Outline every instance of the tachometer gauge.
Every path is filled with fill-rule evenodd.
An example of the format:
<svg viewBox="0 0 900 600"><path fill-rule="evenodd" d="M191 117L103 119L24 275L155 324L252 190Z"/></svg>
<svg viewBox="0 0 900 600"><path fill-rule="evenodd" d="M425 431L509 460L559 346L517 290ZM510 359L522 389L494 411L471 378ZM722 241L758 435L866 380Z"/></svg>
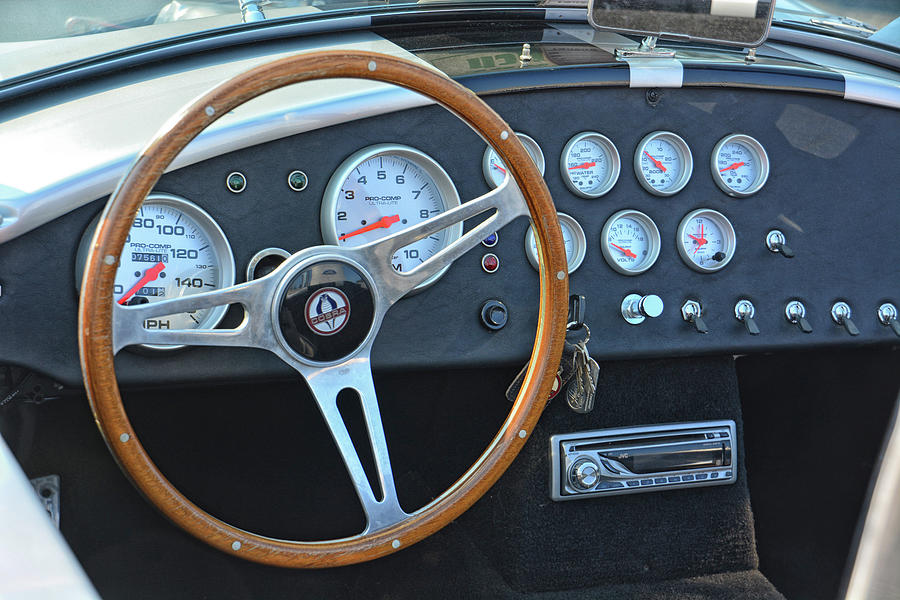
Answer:
<svg viewBox="0 0 900 600"><path fill-rule="evenodd" d="M584 198L597 198L609 192L617 181L620 171L620 159L617 149L611 140L599 133L593 132L583 132L571 138L564 148L561 156L560 167L564 182L573 193Z"/></svg>
<svg viewBox="0 0 900 600"><path fill-rule="evenodd" d="M320 216L322 232L325 243L346 246L359 246L377 240L426 220L460 204L459 196L449 176L439 164L423 152L407 146L382 144L362 149L347 158L333 174L326 188ZM408 272L460 237L463 225L459 223L402 248L391 258L391 266L398 271ZM445 272L446 268L414 288L420 290L432 284Z"/></svg>
<svg viewBox="0 0 900 600"><path fill-rule="evenodd" d="M657 131L647 135L639 142L634 158L634 170L640 184L650 193L661 196L670 196L684 188L692 175L692 154L686 142L673 132Z"/></svg>
<svg viewBox="0 0 900 600"><path fill-rule="evenodd" d="M494 188L498 187L503 181L507 173L506 166L493 149L489 146L487 146L484 153L482 162L483 174L488 185ZM543 175L545 171L545 161L543 153L537 142L529 136L521 133L515 133L538 168L539 172Z"/></svg>
<svg viewBox="0 0 900 600"><path fill-rule="evenodd" d="M559 220L564 242L569 273L573 273L582 263L586 254L586 236L580 224L572 217L563 213L558 213ZM531 265L538 271L539 263L535 233L531 226L526 233L525 248L527 257Z"/></svg>
<svg viewBox="0 0 900 600"><path fill-rule="evenodd" d="M752 137L741 134L732 134L719 141L713 150L711 157L711 167L713 178L718 187L730 196L743 198L752 195L761 189L767 180L769 173L769 162L767 154L762 145Z"/></svg>
<svg viewBox="0 0 900 600"><path fill-rule="evenodd" d="M604 225L600 238L602 255L611 268L622 274L631 276L643 273L654 265L659 255L661 244L660 233L654 221L644 213L635 210L627 209L613 214Z"/></svg>
<svg viewBox="0 0 900 600"><path fill-rule="evenodd" d="M214 290L233 285L235 280L235 265L232 250L223 231L208 213L192 202L169 194L153 193L146 198L133 223L121 254L114 285L114 301L124 305L144 304ZM227 305L144 320L144 327L148 329L210 329L216 327L227 311ZM79 245L76 262L76 287L80 288L83 271L98 218L88 228ZM156 349L173 349L181 346L144 345Z"/></svg>
<svg viewBox="0 0 900 600"><path fill-rule="evenodd" d="M686 215L679 224L676 241L679 253L686 264L694 270L705 273L718 271L728 264L734 255L736 244L736 234L730 221L720 212L709 209L698 209Z"/></svg>

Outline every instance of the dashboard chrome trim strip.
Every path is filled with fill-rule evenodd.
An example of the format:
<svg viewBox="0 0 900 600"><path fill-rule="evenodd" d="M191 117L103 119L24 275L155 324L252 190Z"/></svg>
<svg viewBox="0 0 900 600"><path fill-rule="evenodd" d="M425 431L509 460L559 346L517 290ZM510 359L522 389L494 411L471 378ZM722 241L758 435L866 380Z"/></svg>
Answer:
<svg viewBox="0 0 900 600"><path fill-rule="evenodd" d="M867 76L849 73L844 73L845 84L844 99L859 102L884 106L900 109L900 84L891 85L882 80Z"/></svg>

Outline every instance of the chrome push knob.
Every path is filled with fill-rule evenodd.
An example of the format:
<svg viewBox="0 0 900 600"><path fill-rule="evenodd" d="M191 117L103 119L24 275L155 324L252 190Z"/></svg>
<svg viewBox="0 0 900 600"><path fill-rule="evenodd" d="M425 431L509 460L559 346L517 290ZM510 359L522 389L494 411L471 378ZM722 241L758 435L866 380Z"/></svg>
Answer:
<svg viewBox="0 0 900 600"><path fill-rule="evenodd" d="M658 317L662 314L664 307L663 301L659 296L652 294L643 296L638 294L630 294L624 298L621 307L621 312L624 319L629 323L635 325L642 323L647 318L654 318Z"/></svg>
<svg viewBox="0 0 900 600"><path fill-rule="evenodd" d="M850 336L858 336L860 332L852 320L852 311L850 307L846 302L838 301L831 307L831 315L832 319L835 323L844 327Z"/></svg>
<svg viewBox="0 0 900 600"><path fill-rule="evenodd" d="M796 324L803 333L812 333L812 328L806 318L806 307L800 302L795 300L788 303L785 308L785 315L788 321L793 324Z"/></svg>
<svg viewBox="0 0 900 600"><path fill-rule="evenodd" d="M741 299L736 304L734 308L734 314L736 319L740 322L744 324L747 330L750 335L758 335L760 331L754 319L755 313L755 308L751 301L745 299Z"/></svg>
<svg viewBox="0 0 900 600"><path fill-rule="evenodd" d="M572 487L582 490L587 490L596 486L600 478L600 470L599 466L593 459L587 458L581 458L576 461L569 470L569 482Z"/></svg>

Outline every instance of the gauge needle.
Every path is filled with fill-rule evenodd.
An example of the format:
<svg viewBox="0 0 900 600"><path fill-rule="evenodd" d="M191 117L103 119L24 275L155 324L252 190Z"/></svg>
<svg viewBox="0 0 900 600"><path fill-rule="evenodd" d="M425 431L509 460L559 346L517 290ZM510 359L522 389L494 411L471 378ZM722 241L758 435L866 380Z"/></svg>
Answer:
<svg viewBox="0 0 900 600"><path fill-rule="evenodd" d="M630 249L626 249L619 246L615 244L610 242L610 245L624 253L627 257L632 258L637 258L637 255L633 253Z"/></svg>
<svg viewBox="0 0 900 600"><path fill-rule="evenodd" d="M398 222L400 219L399 215L385 216L374 222L352 232L339 236L338 239L342 241L350 237L380 228L388 228L393 224Z"/></svg>
<svg viewBox="0 0 900 600"><path fill-rule="evenodd" d="M119 305L124 305L131 297L149 282L156 280L165 267L164 263L160 262L155 265L147 269L144 274L135 285L126 292L118 301Z"/></svg>
<svg viewBox="0 0 900 600"><path fill-rule="evenodd" d="M705 224L701 223L700 233L700 237L698 238L692 235L688 234L690 237L698 242L694 252L695 255L700 248L708 242L704 236L704 225Z"/></svg>
<svg viewBox="0 0 900 600"><path fill-rule="evenodd" d="M585 169L596 166L596 162L586 162L582 164L570 167L568 167L569 170L578 169Z"/></svg>
<svg viewBox="0 0 900 600"><path fill-rule="evenodd" d="M732 163L732 164L726 167L719 170L721 172L729 170L738 168L745 165L746 164L742 161L740 162Z"/></svg>
<svg viewBox="0 0 900 600"><path fill-rule="evenodd" d="M660 169L664 172L668 171L667 170L660 161L656 159L650 155L645 151L644 150L644 154L654 163L656 167Z"/></svg>
<svg viewBox="0 0 900 600"><path fill-rule="evenodd" d="M507 170L496 163L491 163L492 167L497 169L501 171L502 173L506 174L507 172Z"/></svg>

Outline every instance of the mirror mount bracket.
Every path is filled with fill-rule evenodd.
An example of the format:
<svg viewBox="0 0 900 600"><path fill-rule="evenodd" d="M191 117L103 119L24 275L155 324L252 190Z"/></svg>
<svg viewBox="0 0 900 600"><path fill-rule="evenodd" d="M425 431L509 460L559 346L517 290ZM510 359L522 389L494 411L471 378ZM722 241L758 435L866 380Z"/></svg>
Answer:
<svg viewBox="0 0 900 600"><path fill-rule="evenodd" d="M620 60L630 58L674 58L675 54L674 50L657 49L656 44L658 40L658 36L646 36L641 41L640 45L636 48L616 48L615 51L616 58Z"/></svg>

